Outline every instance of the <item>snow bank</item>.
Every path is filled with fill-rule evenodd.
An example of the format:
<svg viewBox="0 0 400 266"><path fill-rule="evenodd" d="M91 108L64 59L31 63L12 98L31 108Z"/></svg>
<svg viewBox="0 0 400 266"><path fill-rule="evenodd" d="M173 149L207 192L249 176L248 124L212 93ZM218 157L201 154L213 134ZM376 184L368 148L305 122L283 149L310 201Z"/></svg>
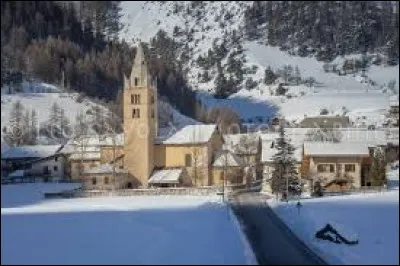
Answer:
<svg viewBox="0 0 400 266"><path fill-rule="evenodd" d="M330 264L399 264L399 238L398 234L399 226L399 195L398 191L392 191L390 192L361 195L342 196L310 199L302 201L303 206L299 214L295 204L297 202L285 203L277 202L272 199L267 202L292 230L292 231ZM350 246L342 244L337 244L326 241L319 240L314 237L316 232L326 225L328 222L347 238L359 240L359 244Z"/></svg>

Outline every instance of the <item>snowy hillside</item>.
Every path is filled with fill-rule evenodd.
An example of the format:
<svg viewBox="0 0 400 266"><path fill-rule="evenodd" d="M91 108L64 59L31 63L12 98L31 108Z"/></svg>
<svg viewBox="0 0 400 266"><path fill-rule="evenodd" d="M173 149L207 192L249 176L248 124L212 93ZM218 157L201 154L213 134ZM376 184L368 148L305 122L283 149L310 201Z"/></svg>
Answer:
<svg viewBox="0 0 400 266"><path fill-rule="evenodd" d="M109 110L101 105L93 102L89 98L80 96L79 93L68 92L64 92L59 88L53 85L44 83L35 83L23 82L23 92L8 94L6 88L2 88L1 101L1 128L3 129L8 124L12 107L15 102L20 101L25 111L35 110L37 115L37 120L38 126L42 125L48 121L51 107L56 102L65 112L66 117L68 118L73 128L77 114L81 113L86 116L87 121L94 120L93 107L99 106L106 114ZM160 110L159 115L160 127L169 127L180 128L188 124L195 124L199 122L183 115L175 109L168 103L161 101L159 103ZM51 144L55 141L42 136L38 139L39 144ZM7 145L4 141L4 132L2 131L2 150L6 149ZM95 134L93 130L90 133Z"/></svg>
<svg viewBox="0 0 400 266"><path fill-rule="evenodd" d="M23 92L8 94L4 93L7 89L2 88L1 103L1 127L2 129L8 124L12 107L15 102L20 101L25 111L35 110L37 115L37 120L38 126L43 125L49 118L50 109L55 102L65 111L66 116L69 120L71 125L74 125L77 113L88 114L90 109L98 105L86 98L79 99L79 93L64 92L57 87L50 84L42 83L35 83L23 82ZM48 138L39 138L39 143L48 144ZM108 110L103 107L99 106L104 110ZM2 130L2 140L3 138L3 132Z"/></svg>
<svg viewBox="0 0 400 266"><path fill-rule="evenodd" d="M281 113L289 119L297 121L307 115L318 115L322 109L326 109L332 114L347 114L359 125L381 125L388 107L390 95L399 91L399 83L398 66L390 67L382 65L371 65L366 72L364 77L357 73L340 76L335 73L325 73L324 64L312 57L292 56L276 47L267 46L255 41L245 41L243 37L244 15L248 2L215 2L201 1L196 4L192 1L176 2L138 1L138 2L122 2L123 13L122 22L125 26L121 33L121 37L135 45L138 40L147 42L160 30L164 30L171 37L183 44L182 53L187 53L188 59L188 79L193 88L202 92L201 97L206 105L226 104L235 109L243 119L253 119L258 116L271 118ZM209 95L215 92L215 80L217 73L215 65L208 70L204 70L200 63L199 57L207 57L210 51L215 52L222 43L227 50L220 63L226 72L230 68L228 61L231 59L243 64L240 68L244 70L243 78L236 93L229 96L227 100L215 100ZM312 77L316 82L312 86L287 84L288 91L285 96L276 96L277 82L271 85L264 85L264 79L265 71L268 67L277 72L282 70L285 65L297 66L302 80ZM345 59L360 58L360 54L336 59L331 64L342 65ZM396 81L393 91L388 89L391 79ZM205 82L204 78L205 72L210 76Z"/></svg>

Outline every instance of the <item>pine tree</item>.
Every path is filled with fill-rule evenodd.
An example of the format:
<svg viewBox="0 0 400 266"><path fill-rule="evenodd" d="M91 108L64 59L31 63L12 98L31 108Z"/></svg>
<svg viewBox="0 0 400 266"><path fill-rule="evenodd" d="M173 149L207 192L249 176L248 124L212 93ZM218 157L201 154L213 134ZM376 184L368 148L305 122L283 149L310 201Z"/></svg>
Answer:
<svg viewBox="0 0 400 266"><path fill-rule="evenodd" d="M31 127L30 114L28 110L27 109L23 118L23 145L29 144L31 136L30 125Z"/></svg>
<svg viewBox="0 0 400 266"><path fill-rule="evenodd" d="M270 85L274 83L277 78L276 74L272 71L271 67L268 67L265 71L264 83L267 85Z"/></svg>
<svg viewBox="0 0 400 266"><path fill-rule="evenodd" d="M84 115L80 112L78 113L77 114L75 120L74 131L74 135L77 137L88 134L88 127L87 122Z"/></svg>
<svg viewBox="0 0 400 266"><path fill-rule="evenodd" d="M20 146L23 145L24 141L24 133L23 126L24 114L23 116L24 108L19 100L13 103L10 115L9 121L5 135L5 141L10 145L16 146Z"/></svg>
<svg viewBox="0 0 400 266"><path fill-rule="evenodd" d="M47 124L48 134L50 134L50 137L55 138L61 138L61 131L59 126L60 124L60 108L57 103L54 103L51 108L50 110L48 122Z"/></svg>
<svg viewBox="0 0 400 266"><path fill-rule="evenodd" d="M372 185L375 186L381 186L385 183L386 177L386 158L385 153L382 148L377 148L374 152L372 165L371 168L369 175L370 180L372 181Z"/></svg>
<svg viewBox="0 0 400 266"><path fill-rule="evenodd" d="M37 143L37 115L35 110L33 109L31 110L30 127L29 129L30 133L30 145L36 145Z"/></svg>
<svg viewBox="0 0 400 266"><path fill-rule="evenodd" d="M295 164L295 160L293 156L295 149L285 135L284 120L282 118L279 130L279 136L275 142L275 147L277 151L273 158L274 166L274 170L272 174L271 186L273 193L277 194L286 192L288 190L288 186L295 180L297 179L297 172Z"/></svg>
<svg viewBox="0 0 400 266"><path fill-rule="evenodd" d="M59 120L58 118L60 124L59 125L60 138L63 139L69 138L68 137L70 133L70 122L68 118L65 114L65 113L64 109L60 108L59 116Z"/></svg>

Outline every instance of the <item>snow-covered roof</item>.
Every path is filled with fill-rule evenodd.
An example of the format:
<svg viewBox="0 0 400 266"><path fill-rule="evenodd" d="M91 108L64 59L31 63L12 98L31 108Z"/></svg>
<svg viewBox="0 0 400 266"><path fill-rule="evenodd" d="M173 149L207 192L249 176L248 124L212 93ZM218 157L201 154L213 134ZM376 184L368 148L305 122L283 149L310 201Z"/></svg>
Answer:
<svg viewBox="0 0 400 266"><path fill-rule="evenodd" d="M8 175L8 178L19 177L23 177L24 175L24 170L17 170Z"/></svg>
<svg viewBox="0 0 400 266"><path fill-rule="evenodd" d="M350 124L350 120L348 116L331 116L322 115L318 116L310 116L305 118L300 122L300 126L304 128L314 128L325 127L332 128L340 126L341 127L348 127Z"/></svg>
<svg viewBox="0 0 400 266"><path fill-rule="evenodd" d="M110 164L103 164L99 166L91 168L85 171L86 174L112 174L113 172L113 166ZM125 169L122 169L116 166L115 169L115 173L120 174L128 173L129 172Z"/></svg>
<svg viewBox="0 0 400 266"><path fill-rule="evenodd" d="M367 143L369 147L380 146L387 145L388 142L395 143L397 138L397 144L398 140L399 132L397 128L389 129L383 129L369 130L361 128L340 128L338 129L334 129L341 133L341 141L357 142L362 142ZM303 144L306 140L307 134L310 130L317 130L314 128L287 128L285 129L287 137L291 139L292 142L295 146ZM261 140L269 140L278 138L279 133L275 132L271 132L269 133L265 133L261 135Z"/></svg>
<svg viewBox="0 0 400 266"><path fill-rule="evenodd" d="M206 143L210 140L212 135L216 129L216 125L187 125L178 131L174 134L170 136L165 138L161 137L158 138L158 143L167 144L195 144Z"/></svg>
<svg viewBox="0 0 400 266"><path fill-rule="evenodd" d="M84 152L83 154L79 153L75 153L70 156L69 159L72 160L82 160L80 159L87 160L100 160L101 156L100 152Z"/></svg>
<svg viewBox="0 0 400 266"><path fill-rule="evenodd" d="M275 144L276 138L264 138L263 137L262 142L261 162L272 162L273 160L273 156L277 153L277 149L275 148ZM295 150L293 154L293 158L297 161L295 162L301 162L302 160L302 144L300 143L296 143L292 146L294 146Z"/></svg>
<svg viewBox="0 0 400 266"><path fill-rule="evenodd" d="M224 143L223 148L231 151L237 154L246 154L244 153L256 154L258 151L258 141L260 137L260 135L257 131L256 133L244 134L229 134L223 135L224 141ZM246 142L248 142L247 145L240 145L241 141Z"/></svg>
<svg viewBox="0 0 400 266"><path fill-rule="evenodd" d="M183 169L167 169L163 170L158 170L153 173L148 182L150 184L162 184L179 183L179 180L183 172Z"/></svg>
<svg viewBox="0 0 400 266"><path fill-rule="evenodd" d="M367 143L357 142L351 142L345 141L347 142L332 143L334 142L304 142L304 151L305 155L318 156L325 156L329 157L334 156L369 156L370 154Z"/></svg>
<svg viewBox="0 0 400 266"><path fill-rule="evenodd" d="M61 145L28 145L26 146L12 147L8 148L5 152L1 154L1 158L4 159L13 159L34 158L43 158L51 156L57 153L57 152L61 147Z"/></svg>
<svg viewBox="0 0 400 266"><path fill-rule="evenodd" d="M68 141L67 145L74 145L79 146L83 144L85 146L113 146L114 142L113 138L115 137L115 145L120 146L124 145L124 134L116 134L115 136L113 135L88 135L82 136L76 139L72 139Z"/></svg>
<svg viewBox="0 0 400 266"><path fill-rule="evenodd" d="M220 151L216 152L215 157L215 159L213 165L215 167L234 166L240 166L243 164L242 159L228 150L224 151Z"/></svg>

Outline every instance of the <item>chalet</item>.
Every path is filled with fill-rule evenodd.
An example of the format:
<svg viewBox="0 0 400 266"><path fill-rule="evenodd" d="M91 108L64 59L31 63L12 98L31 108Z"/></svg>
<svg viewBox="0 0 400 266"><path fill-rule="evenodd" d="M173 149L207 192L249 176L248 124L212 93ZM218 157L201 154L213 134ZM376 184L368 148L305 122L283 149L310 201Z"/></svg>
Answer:
<svg viewBox="0 0 400 266"><path fill-rule="evenodd" d="M372 162L371 157L371 151L365 143L359 142L348 142L343 142L338 143L326 142L304 142L303 159L301 174L303 179L310 179L314 181L318 180L324 185L327 190L338 190L344 185L348 188L359 188L362 186L366 186L371 185L371 181L367 179Z"/></svg>

